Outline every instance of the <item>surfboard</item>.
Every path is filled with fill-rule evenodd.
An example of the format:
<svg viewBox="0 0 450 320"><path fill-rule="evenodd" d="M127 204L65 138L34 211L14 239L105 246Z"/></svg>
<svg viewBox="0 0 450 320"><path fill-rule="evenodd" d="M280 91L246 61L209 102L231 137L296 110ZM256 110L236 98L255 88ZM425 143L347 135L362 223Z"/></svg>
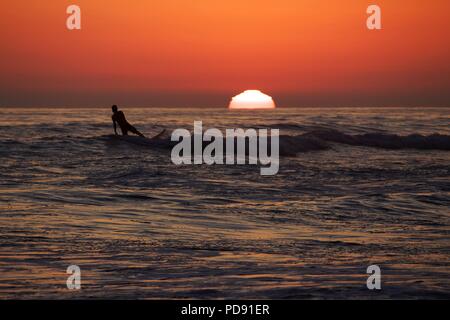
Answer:
<svg viewBox="0 0 450 320"><path fill-rule="evenodd" d="M156 135L150 138L131 135L124 136L120 135L114 136L110 136L114 139L119 141L123 141L132 144L146 147L155 148L153 147L160 148L168 148L173 147L174 143L174 142L171 141L166 139L160 139L163 134L164 134L166 130L162 131Z"/></svg>
<svg viewBox="0 0 450 320"><path fill-rule="evenodd" d="M161 137L166 131L166 129L163 129L161 132L154 136L148 139L157 139Z"/></svg>

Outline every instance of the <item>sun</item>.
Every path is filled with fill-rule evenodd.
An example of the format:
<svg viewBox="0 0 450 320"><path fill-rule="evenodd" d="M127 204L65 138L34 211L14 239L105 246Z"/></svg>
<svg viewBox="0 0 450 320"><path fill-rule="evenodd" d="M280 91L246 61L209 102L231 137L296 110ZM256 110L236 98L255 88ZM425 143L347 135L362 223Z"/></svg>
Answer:
<svg viewBox="0 0 450 320"><path fill-rule="evenodd" d="M229 109L274 109L276 108L275 104L271 96L265 94L258 90L247 90L242 93L232 98L232 99L229 105Z"/></svg>

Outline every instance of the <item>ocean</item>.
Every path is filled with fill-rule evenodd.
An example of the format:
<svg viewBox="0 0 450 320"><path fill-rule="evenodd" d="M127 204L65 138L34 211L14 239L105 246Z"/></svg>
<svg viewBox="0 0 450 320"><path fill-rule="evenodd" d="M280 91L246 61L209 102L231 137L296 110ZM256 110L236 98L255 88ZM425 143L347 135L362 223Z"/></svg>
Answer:
<svg viewBox="0 0 450 320"><path fill-rule="evenodd" d="M165 128L169 131L163 139L170 140L170 133L177 128L192 130L194 120L203 121L204 128L280 128L280 169L276 176L261 176L258 165L173 165L170 158L171 148L154 148L113 137L110 107L100 108L0 108L0 298L75 299L93 298L132 299L184 298L205 299L413 299L450 298L450 108L291 108L262 111L245 111L214 108L123 108L128 120L144 133L150 136ZM369 290L367 269L372 264L381 268L382 290ZM81 290L69 290L66 284L70 264L81 268Z"/></svg>

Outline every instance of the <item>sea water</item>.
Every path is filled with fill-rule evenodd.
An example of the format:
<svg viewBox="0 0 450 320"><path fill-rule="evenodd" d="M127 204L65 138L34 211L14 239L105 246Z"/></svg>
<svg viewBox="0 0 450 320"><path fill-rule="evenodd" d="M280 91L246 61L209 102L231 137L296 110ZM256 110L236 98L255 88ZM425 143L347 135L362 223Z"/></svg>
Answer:
<svg viewBox="0 0 450 320"><path fill-rule="evenodd" d="M262 111L232 111L216 108L181 109L123 108L128 120L149 137L165 127L169 134L177 128L192 128L193 121L203 121L204 126L218 128L280 128L280 168L276 176L261 176L257 166L175 165L170 160L170 149L149 147L112 136L111 108L1 108L0 116L0 298L402 298L450 298L450 109L390 108L293 108ZM378 264L382 273L382 291L367 290L367 268ZM71 264L81 269L81 290L67 290L66 271Z"/></svg>

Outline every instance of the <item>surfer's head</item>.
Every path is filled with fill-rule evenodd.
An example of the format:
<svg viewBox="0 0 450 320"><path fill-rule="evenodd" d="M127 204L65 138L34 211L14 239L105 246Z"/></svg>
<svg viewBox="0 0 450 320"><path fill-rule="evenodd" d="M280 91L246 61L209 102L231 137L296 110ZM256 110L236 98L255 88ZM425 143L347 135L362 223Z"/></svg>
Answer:
<svg viewBox="0 0 450 320"><path fill-rule="evenodd" d="M118 109L117 105L113 105L112 108L112 110L115 114L118 110Z"/></svg>

